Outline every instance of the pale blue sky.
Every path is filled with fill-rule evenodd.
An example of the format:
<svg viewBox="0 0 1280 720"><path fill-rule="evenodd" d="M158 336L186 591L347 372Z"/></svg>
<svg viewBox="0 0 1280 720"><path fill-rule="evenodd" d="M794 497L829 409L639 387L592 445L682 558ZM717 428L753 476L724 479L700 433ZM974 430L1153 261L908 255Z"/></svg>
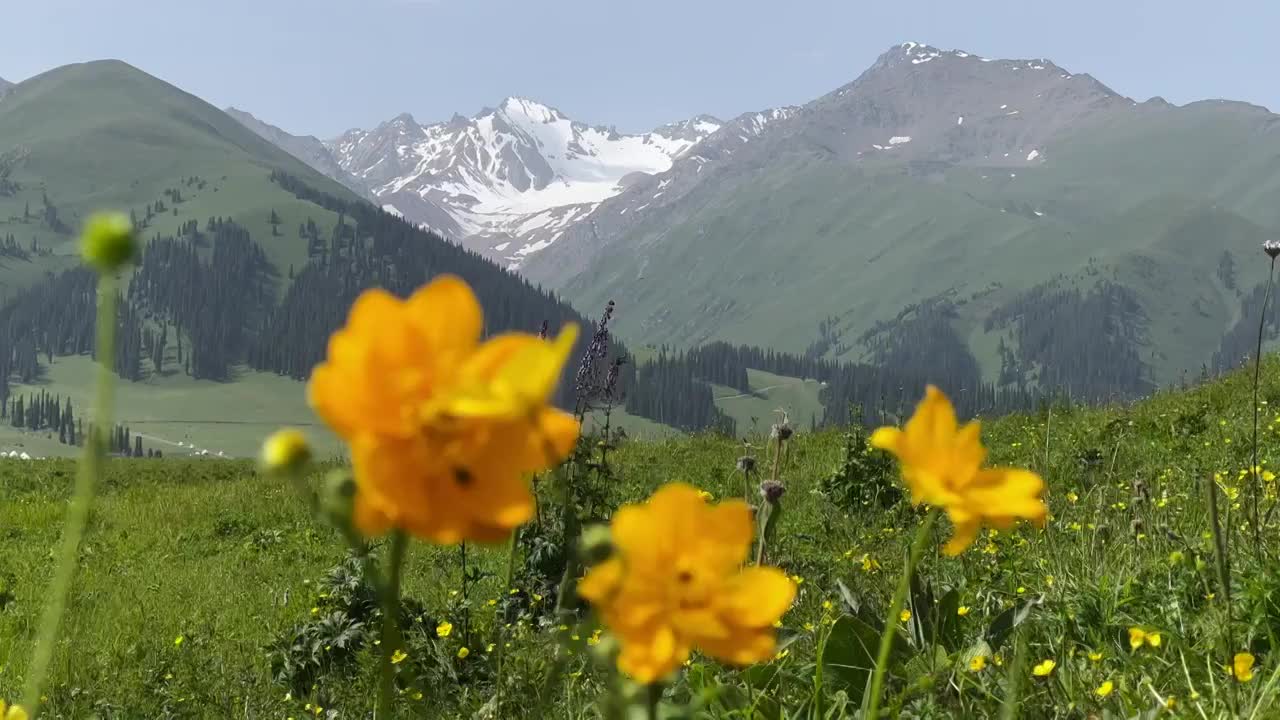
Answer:
<svg viewBox="0 0 1280 720"><path fill-rule="evenodd" d="M1238 99L1280 109L1276 31L1280 24L1278 0L1069 0L1049 3L1038 0L735 0L335 0L11 0L0 6L0 77L17 81L64 63L111 57L122 59L221 106L236 105L290 131L329 137L351 127L368 127L408 110L421 122L472 113L514 94L553 104L576 119L634 132L703 112L724 117L772 106L802 103L853 79L890 45L909 40L996 57L1047 57L1073 72L1088 72L1120 92L1142 100L1157 94L1177 103L1212 97Z"/></svg>

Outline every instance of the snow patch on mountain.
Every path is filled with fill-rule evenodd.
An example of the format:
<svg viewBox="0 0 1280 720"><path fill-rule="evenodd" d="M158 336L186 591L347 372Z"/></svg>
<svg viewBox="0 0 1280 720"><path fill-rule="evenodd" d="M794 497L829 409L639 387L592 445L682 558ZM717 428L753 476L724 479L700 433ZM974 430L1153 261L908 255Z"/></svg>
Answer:
<svg viewBox="0 0 1280 720"><path fill-rule="evenodd" d="M518 265L522 258L553 243L562 227L591 211L599 203L622 192L632 177L666 172L675 161L724 124L709 115L666 125L644 134L627 134L574 121L557 109L531 100L513 97L470 118L455 116L451 121L422 126L406 113L370 131L352 130L329 143L340 165L370 185L376 197L387 203L412 195L414 201L395 203L414 222L430 222L430 218L414 216L418 206L424 213L445 212L450 220L453 239Z"/></svg>

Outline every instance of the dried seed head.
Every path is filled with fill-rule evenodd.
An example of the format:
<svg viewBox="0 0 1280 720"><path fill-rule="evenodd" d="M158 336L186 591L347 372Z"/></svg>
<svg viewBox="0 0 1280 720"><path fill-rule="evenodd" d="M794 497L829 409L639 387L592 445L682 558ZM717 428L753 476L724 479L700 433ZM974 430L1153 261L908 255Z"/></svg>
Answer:
<svg viewBox="0 0 1280 720"><path fill-rule="evenodd" d="M1134 518L1130 524L1130 530L1135 535L1142 533L1145 527L1145 523L1139 518Z"/></svg>
<svg viewBox="0 0 1280 720"><path fill-rule="evenodd" d="M763 499L767 502L772 504L778 502L785 493L785 488L782 483L771 480L766 480L760 484L760 492Z"/></svg>
<svg viewBox="0 0 1280 720"><path fill-rule="evenodd" d="M1263 249L1266 254L1274 260L1280 253L1280 240L1268 240L1263 243Z"/></svg>
<svg viewBox="0 0 1280 720"><path fill-rule="evenodd" d="M771 427L770 437L775 440L786 441L792 436L793 431L790 425L785 421L781 423L775 424Z"/></svg>
<svg viewBox="0 0 1280 720"><path fill-rule="evenodd" d="M738 471L748 475L755 470L755 458L751 456L743 456L738 458L736 465Z"/></svg>

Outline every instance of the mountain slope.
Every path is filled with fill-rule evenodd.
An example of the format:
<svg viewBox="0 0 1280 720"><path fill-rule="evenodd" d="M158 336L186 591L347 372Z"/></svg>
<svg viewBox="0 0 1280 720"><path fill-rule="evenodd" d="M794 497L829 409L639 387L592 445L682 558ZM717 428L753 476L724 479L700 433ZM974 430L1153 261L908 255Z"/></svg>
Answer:
<svg viewBox="0 0 1280 720"><path fill-rule="evenodd" d="M93 351L96 275L79 267L75 237L88 212L105 208L131 210L146 248L138 266L124 277L114 365L119 376L145 389L127 407L148 448L200 447L236 455L252 454L257 439L277 424L312 422L310 413L300 416L303 380L323 357L330 333L342 324L356 295L375 285L404 296L441 272L460 275L474 287L485 308L486 331L557 329L566 322L589 323L571 307L489 261L383 211L262 138L215 107L124 63L108 61L62 67L17 85L0 106L0 181L0 393L0 404L10 411L25 396L27 408L48 407L48 398L74 399L82 411L91 376L83 356ZM68 435L56 412L28 412L14 433L48 444ZM572 403L573 381L562 383L557 403ZM633 370L626 366L620 381L633 388ZM589 331L580 336L579 355L591 340ZM236 425L235 431L209 431L209 427Z"/></svg>
<svg viewBox="0 0 1280 720"><path fill-rule="evenodd" d="M299 200L268 180L272 169L287 171L328 192L354 198L351 193L203 101L120 61L102 61L61 67L16 85L0 106L0 163L10 167L10 185L0 192L0 238L12 234L24 248L35 247L28 257L0 256L0 299L41 276L44 270L75 265L74 233L87 213L105 207L129 210L146 219L147 233L174 234L185 223L215 216L234 220L258 237L274 237L270 216L274 210L287 228L310 219L328 225L337 216ZM305 247L281 241L265 244L269 259L281 268L306 262Z"/></svg>
<svg viewBox="0 0 1280 720"><path fill-rule="evenodd" d="M324 143L313 136L296 136L263 121L251 114L230 106L224 112L263 138L284 150L324 175L342 184L363 197L374 199L367 186L342 168Z"/></svg>
<svg viewBox="0 0 1280 720"><path fill-rule="evenodd" d="M995 60L908 43L890 50L854 82L810 103L717 153L710 150L731 135L722 129L663 172L601 203L587 223L569 228L564 239L522 268L532 279L558 285L573 302L588 305L611 298L637 311L620 320L620 331L640 342L691 345L715 338L872 361L931 353L943 363L976 362L983 379L1036 383L1040 378L1084 393L1139 392L1233 353L1223 340L1259 281L1257 244L1280 229L1280 208L1271 200L1280 189L1280 117L1246 104L1215 101L1175 107L1157 98L1141 104L1120 96L1088 75L1073 74L1046 60ZM913 351L903 345L920 332Z"/></svg>
<svg viewBox="0 0 1280 720"><path fill-rule="evenodd" d="M456 116L448 122L422 126L406 113L370 131L352 130L329 144L342 167L371 186L376 196L412 221L426 225L514 267L557 240L563 228L589 214L594 207L639 178L668 169L674 160L721 126L719 121L706 116L664 126L646 134L630 135L573 121L559 110L522 98L509 98L496 108L486 108L472 118Z"/></svg>
<svg viewBox="0 0 1280 720"><path fill-rule="evenodd" d="M2 96L14 85L12 82L8 81L1 77L0 78L0 96Z"/></svg>

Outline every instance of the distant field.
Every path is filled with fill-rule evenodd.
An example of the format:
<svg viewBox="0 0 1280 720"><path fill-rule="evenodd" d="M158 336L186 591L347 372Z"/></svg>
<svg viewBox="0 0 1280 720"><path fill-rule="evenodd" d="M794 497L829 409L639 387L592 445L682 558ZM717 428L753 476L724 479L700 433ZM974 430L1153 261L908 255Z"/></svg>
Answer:
<svg viewBox="0 0 1280 720"><path fill-rule="evenodd" d="M212 456L251 457L257 454L263 437L281 426L290 425L304 429L323 458L342 452L338 439L323 426L306 403L304 384L275 374L245 370L231 383L196 380L179 373L135 383L121 382L117 385L116 420L144 438L144 447L158 449L167 455L193 455L204 449ZM14 395L44 391L70 398L78 414L86 412L92 401L94 365L87 356L56 357L41 384L13 386ZM63 457L79 454L79 449L60 444L56 432L33 433L12 427L7 421L0 422L0 451L21 450L35 457ZM672 428L616 409L611 425L623 428L627 435L639 439L660 439L680 433ZM592 428L604 420L598 413L586 423Z"/></svg>
<svg viewBox="0 0 1280 720"><path fill-rule="evenodd" d="M748 369L748 380L752 393L742 393L736 389L718 385L713 385L716 406L736 421L738 435L746 435L756 432L767 432L771 425L781 419L778 409L786 411L792 425L798 430L807 430L822 419L823 409L820 399L821 383L815 380L805 380Z"/></svg>

